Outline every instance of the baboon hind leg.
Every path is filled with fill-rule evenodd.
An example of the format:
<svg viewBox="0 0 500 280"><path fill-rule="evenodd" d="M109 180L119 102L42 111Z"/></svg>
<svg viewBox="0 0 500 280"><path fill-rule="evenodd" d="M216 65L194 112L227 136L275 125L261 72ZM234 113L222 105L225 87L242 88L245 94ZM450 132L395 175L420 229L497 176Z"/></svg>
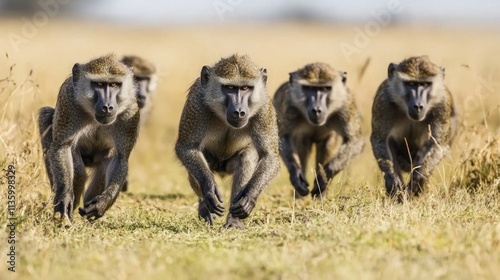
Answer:
<svg viewBox="0 0 500 280"><path fill-rule="evenodd" d="M74 201L73 205L74 209L73 210L77 208L80 202L85 186L87 179L86 167L81 156L79 152L72 152L73 162L73 172L74 174L73 179Z"/></svg>
<svg viewBox="0 0 500 280"><path fill-rule="evenodd" d="M84 204L90 201L97 196L103 193L105 189L106 185L106 176L107 170L109 163L110 159L104 159L93 171L92 178L88 188L84 196Z"/></svg>

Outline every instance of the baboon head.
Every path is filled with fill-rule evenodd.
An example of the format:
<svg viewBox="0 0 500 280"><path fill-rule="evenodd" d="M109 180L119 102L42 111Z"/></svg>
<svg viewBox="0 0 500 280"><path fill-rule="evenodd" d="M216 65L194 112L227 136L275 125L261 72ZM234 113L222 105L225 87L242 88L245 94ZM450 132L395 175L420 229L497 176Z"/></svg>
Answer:
<svg viewBox="0 0 500 280"><path fill-rule="evenodd" d="M116 119L117 115L126 110L128 104L135 101L132 71L117 59L115 55L110 54L105 56L95 59L85 64L76 63L73 67L72 72L72 79L77 101L89 114L94 115L96 121L102 124L112 124Z"/></svg>
<svg viewBox="0 0 500 280"><path fill-rule="evenodd" d="M291 98L293 105L303 113L309 123L319 126L324 125L331 113L342 106L347 96L347 90L346 83L347 73L342 71L336 71L330 65L323 63L311 63L296 71L289 74L289 83L291 90Z"/></svg>
<svg viewBox="0 0 500 280"><path fill-rule="evenodd" d="M267 97L267 70L256 66L248 56L235 54L227 58L223 58L212 67L204 66L201 71L200 82L204 93L205 103L221 118L227 122L227 124L234 128L241 128L245 126L249 120L262 106L265 102Z"/></svg>
<svg viewBox="0 0 500 280"><path fill-rule="evenodd" d="M127 66L132 68L134 77L134 81L136 88L136 96L138 105L140 109L146 106L156 88L157 84L157 71L155 65L148 61L138 56L131 55L129 56L124 56L121 61L123 63Z"/></svg>
<svg viewBox="0 0 500 280"><path fill-rule="evenodd" d="M390 63L388 69L388 78L391 88L391 96L393 101L397 103L410 119L417 121L421 121L425 119L429 110L433 105L441 100L445 69L434 64L430 60L427 55L426 56L411 57L398 64L394 63Z"/></svg>

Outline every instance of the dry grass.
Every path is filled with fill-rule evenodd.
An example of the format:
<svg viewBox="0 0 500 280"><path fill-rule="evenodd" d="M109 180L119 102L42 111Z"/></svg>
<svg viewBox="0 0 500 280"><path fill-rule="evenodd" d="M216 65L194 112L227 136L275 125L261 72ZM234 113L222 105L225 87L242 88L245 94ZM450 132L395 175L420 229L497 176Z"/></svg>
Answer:
<svg viewBox="0 0 500 280"><path fill-rule="evenodd" d="M437 28L387 28L348 63L338 45L344 41L352 44L355 33L352 27L292 23L248 26L193 26L162 28L124 28L68 22L52 21L16 53L5 39L0 51L8 54L0 59L0 169L13 165L17 168L17 273L8 273L6 263L7 245L5 237L0 246L0 279L136 279L140 278L159 279L338 279L495 279L500 273L500 229L499 148L500 117L498 97L500 92L500 38L495 30L441 30ZM434 173L428 192L418 200L402 205L394 204L385 198L381 178L369 145L350 167L335 178L324 202L294 200L285 169L263 194L244 231L223 230L221 218L212 229L196 218L196 198L188 186L185 172L173 156L173 145L186 90L199 73L200 68L234 52L247 53L259 64L268 68L271 94L287 77L287 73L311 61L325 61L349 73L348 83L355 95L364 119L364 133L368 141L371 103L376 88L385 76L388 63L412 55L428 54L436 63L446 66L447 84L454 94L462 125L451 154ZM77 216L73 227L67 230L54 227L51 221L51 196L42 160L36 125L36 110L43 105L54 105L58 88L76 61L81 62L110 51L120 54L135 53L156 61L160 67L161 75L155 110L131 157L130 192L121 196L105 217L92 225ZM2 20L0 24L0 35L21 30L21 22ZM6 181L3 177L0 198L0 216L6 217ZM227 182L223 182L226 199L229 194Z"/></svg>

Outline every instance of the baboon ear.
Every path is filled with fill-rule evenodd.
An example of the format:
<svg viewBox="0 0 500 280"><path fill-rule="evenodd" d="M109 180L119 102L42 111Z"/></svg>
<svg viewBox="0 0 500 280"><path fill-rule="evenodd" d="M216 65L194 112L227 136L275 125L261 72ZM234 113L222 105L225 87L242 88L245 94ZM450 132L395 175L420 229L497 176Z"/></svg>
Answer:
<svg viewBox="0 0 500 280"><path fill-rule="evenodd" d="M295 73L292 72L290 73L289 74L289 83L290 85L293 84L294 79L294 75L293 74Z"/></svg>
<svg viewBox="0 0 500 280"><path fill-rule="evenodd" d="M210 72L210 67L208 66L203 66L201 71L200 80L202 85L205 86L208 84L210 77L209 70Z"/></svg>
<svg viewBox="0 0 500 280"><path fill-rule="evenodd" d="M262 79L265 85L267 82L267 69L265 68L260 68L260 71L262 75Z"/></svg>
<svg viewBox="0 0 500 280"><path fill-rule="evenodd" d="M391 79L394 75L395 70L397 66L398 65L394 63L390 63L388 67L388 78Z"/></svg>
<svg viewBox="0 0 500 280"><path fill-rule="evenodd" d="M72 74L73 82L74 86L78 81L80 77L81 71L81 65L78 63L74 64L74 65L72 69Z"/></svg>
<svg viewBox="0 0 500 280"><path fill-rule="evenodd" d="M347 77L347 73L348 72L344 71L340 73L341 75L342 82L344 85L344 86L346 85Z"/></svg>
<svg viewBox="0 0 500 280"><path fill-rule="evenodd" d="M443 80L444 80L445 76L445 67L442 67L441 65L440 69Z"/></svg>

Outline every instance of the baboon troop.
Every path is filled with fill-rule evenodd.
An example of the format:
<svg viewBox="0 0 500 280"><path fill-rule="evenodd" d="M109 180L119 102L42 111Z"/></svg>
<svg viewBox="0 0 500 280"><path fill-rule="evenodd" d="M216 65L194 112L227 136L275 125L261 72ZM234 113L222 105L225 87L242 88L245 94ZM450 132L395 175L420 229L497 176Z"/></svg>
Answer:
<svg viewBox="0 0 500 280"><path fill-rule="evenodd" d="M225 228L244 228L243 222L254 210L259 196L280 170L280 156L286 168L297 199L310 195L314 198L323 199L333 178L348 166L355 157L362 152L365 144L362 132L362 120L353 95L347 86L347 73L320 62L308 64L289 74L289 79L278 88L272 99L268 93L267 70L258 66L246 55L235 54L220 60L211 66L202 66L200 74L189 89L180 119L174 153L187 171L187 181L198 198L198 217L210 225L226 212ZM155 64L135 55L125 56L119 59L113 54L108 54L83 64L75 63L71 76L65 80L60 89L55 107L44 107L39 110L38 121L44 160L54 200L54 220L69 226L73 219L73 213L83 196L83 204L78 211L81 216L91 221L102 217L118 198L120 191L127 191L128 159L153 105L152 96L156 90L158 73ZM436 65L425 55L389 64L387 76L376 92L372 107L370 141L377 164L383 174L388 197L401 201L422 194L432 172L450 149L457 127L457 118L451 93L444 84L444 68ZM227 212L215 175L233 177ZM308 161L315 148L315 166L308 170ZM409 182L403 183L402 171L410 174ZM315 177L311 182L305 178L309 170Z"/></svg>

